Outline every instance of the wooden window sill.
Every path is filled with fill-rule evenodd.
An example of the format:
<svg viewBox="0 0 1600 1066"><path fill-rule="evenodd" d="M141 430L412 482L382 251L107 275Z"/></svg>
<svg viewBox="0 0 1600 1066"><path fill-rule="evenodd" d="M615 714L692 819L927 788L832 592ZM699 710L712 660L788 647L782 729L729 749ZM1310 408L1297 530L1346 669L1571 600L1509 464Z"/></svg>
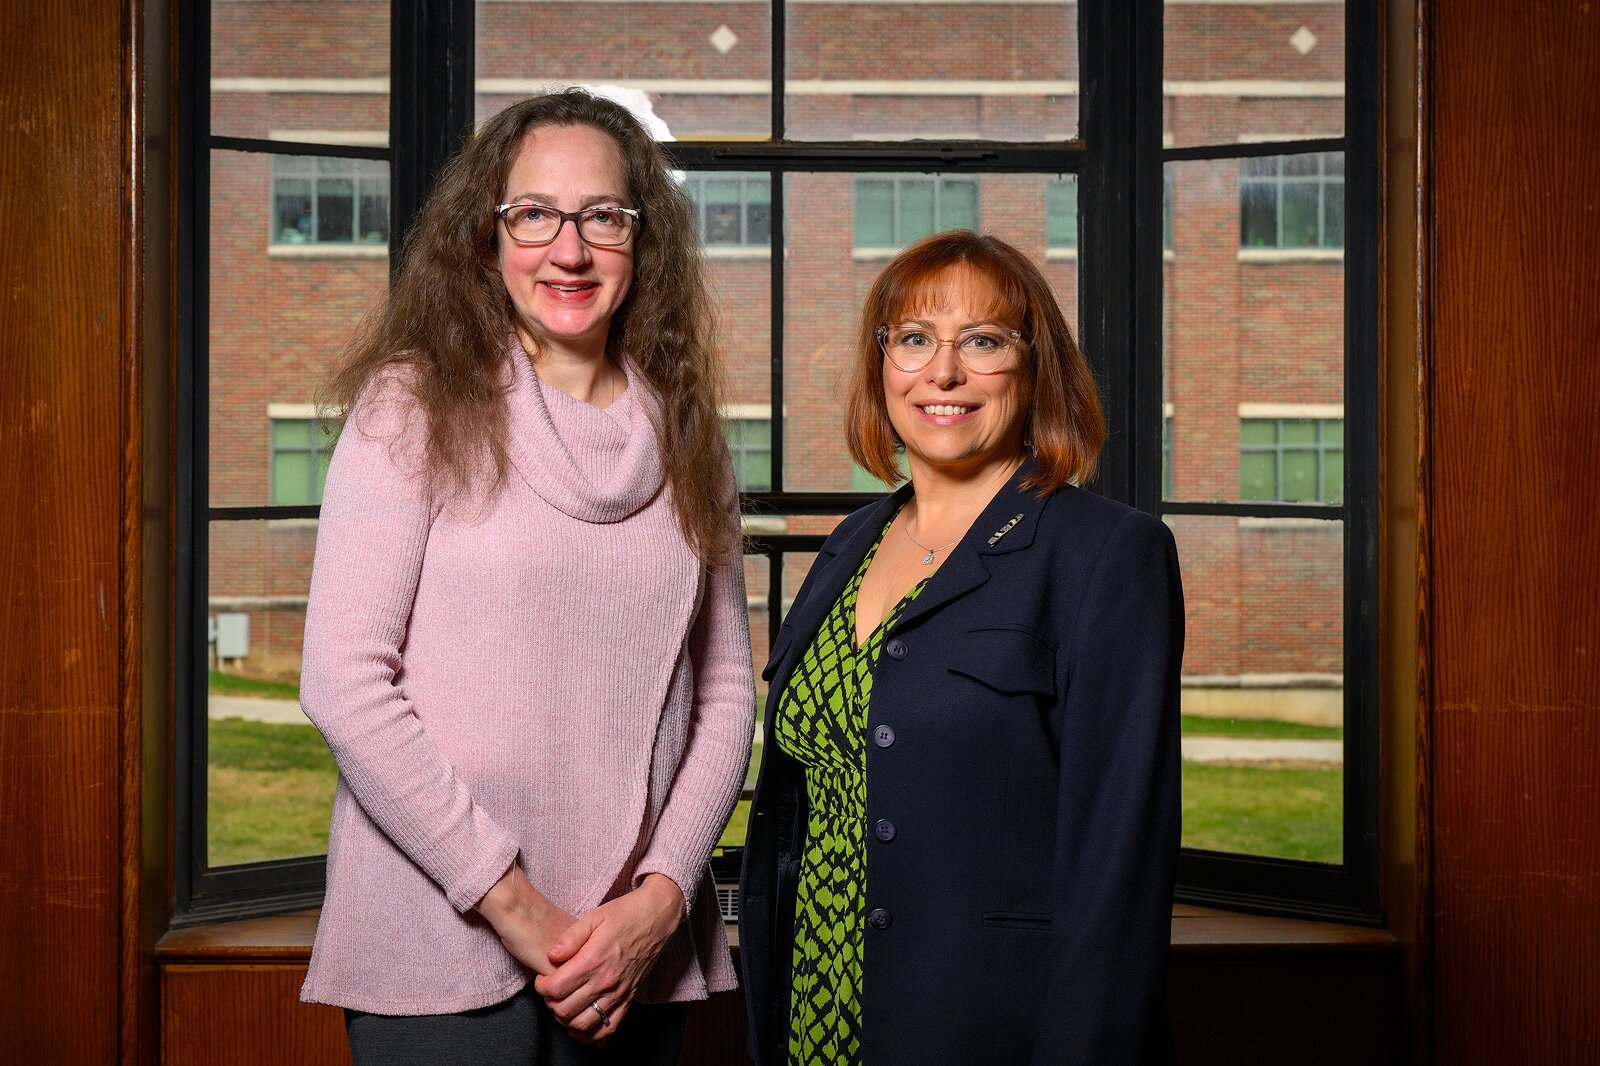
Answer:
<svg viewBox="0 0 1600 1066"><path fill-rule="evenodd" d="M1335 923L1256 915L1178 904L1173 908L1172 949L1174 961L1196 962L1265 956L1354 955L1384 954L1397 950L1397 940L1385 930ZM169 932L156 944L156 959L161 964L207 962L225 964L272 963L305 963L309 958L319 910L315 908L279 916L193 926ZM730 939L737 949L737 929L729 928Z"/></svg>

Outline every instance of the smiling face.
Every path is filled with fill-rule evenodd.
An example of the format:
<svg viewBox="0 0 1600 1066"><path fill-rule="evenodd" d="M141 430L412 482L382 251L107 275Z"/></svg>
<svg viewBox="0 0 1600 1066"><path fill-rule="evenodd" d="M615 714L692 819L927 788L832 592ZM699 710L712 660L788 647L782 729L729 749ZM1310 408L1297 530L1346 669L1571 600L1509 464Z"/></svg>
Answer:
<svg viewBox="0 0 1600 1066"><path fill-rule="evenodd" d="M552 243L534 246L520 245L510 239L502 225L496 225L499 270L520 321L516 324L526 346L535 339L545 351L587 359L603 356L612 317L624 301L632 281L635 237L618 247L590 247L580 237L575 222L568 221ZM610 136L591 126L542 126L529 132L511 168L501 203L540 203L569 213L596 206L632 207L621 149Z"/></svg>
<svg viewBox="0 0 1600 1066"><path fill-rule="evenodd" d="M912 474L971 477L1017 463L1023 457L1023 430L1028 400L1028 368L1026 348L1020 344L997 372L977 375L962 365L953 344L942 344L927 366L914 373L903 372L885 357L882 364L886 408L890 422L905 447ZM889 325L921 325L931 337L953 339L966 329L982 326L1018 329L1020 324L1004 311L998 290L979 273L966 265L957 265L932 276Z"/></svg>

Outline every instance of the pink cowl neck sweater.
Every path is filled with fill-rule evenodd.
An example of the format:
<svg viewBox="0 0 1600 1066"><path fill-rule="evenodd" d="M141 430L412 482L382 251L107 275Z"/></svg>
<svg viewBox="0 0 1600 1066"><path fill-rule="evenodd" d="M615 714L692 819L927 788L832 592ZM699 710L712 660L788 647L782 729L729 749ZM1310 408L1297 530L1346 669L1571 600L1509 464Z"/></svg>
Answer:
<svg viewBox="0 0 1600 1066"><path fill-rule="evenodd" d="M736 984L706 862L741 788L753 732L753 684L742 563L736 552L708 571L685 542L668 498L650 417L655 402L638 380L607 409L598 409L538 382L519 344L509 354L510 470L493 497L440 505L417 478L424 421L397 374L374 383L348 420L328 470L305 628L301 703L332 749L339 771L330 829L326 895L302 999L386 1015L458 1012L504 1001L531 980L473 908L513 861L554 904L578 916L658 871L678 883L691 910L639 990L641 1001L691 1000Z"/></svg>

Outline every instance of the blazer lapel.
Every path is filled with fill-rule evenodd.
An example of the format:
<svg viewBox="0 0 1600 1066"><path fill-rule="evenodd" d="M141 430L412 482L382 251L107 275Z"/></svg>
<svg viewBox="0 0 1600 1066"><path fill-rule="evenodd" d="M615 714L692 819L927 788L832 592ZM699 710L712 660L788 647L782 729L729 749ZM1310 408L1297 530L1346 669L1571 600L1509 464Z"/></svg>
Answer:
<svg viewBox="0 0 1600 1066"><path fill-rule="evenodd" d="M808 648L827 615L889 518L910 497L911 489L908 483L874 506L847 538L817 557L808 580L810 587L803 601L794 606L785 620L794 636L790 651ZM790 669L786 664L776 664L779 674Z"/></svg>
<svg viewBox="0 0 1600 1066"><path fill-rule="evenodd" d="M1038 519L1046 500L1035 493L1020 489L1020 483L1033 468L1031 456L996 494L916 599L906 606L895 627L897 631L979 587L990 579L986 557L1020 550L1031 546Z"/></svg>

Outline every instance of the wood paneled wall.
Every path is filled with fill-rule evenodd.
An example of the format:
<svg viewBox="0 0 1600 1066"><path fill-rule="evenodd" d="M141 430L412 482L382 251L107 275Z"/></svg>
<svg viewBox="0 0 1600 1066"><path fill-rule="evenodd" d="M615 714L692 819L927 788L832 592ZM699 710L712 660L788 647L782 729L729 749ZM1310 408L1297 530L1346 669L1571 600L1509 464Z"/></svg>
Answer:
<svg viewBox="0 0 1600 1066"><path fill-rule="evenodd" d="M6 136L0 139L0 362L0 529L0 867L0 1062L102 1063L138 1053L141 1028L135 1003L153 973L124 931L138 925L140 819L130 800L139 784L137 703L139 616L138 337L142 327L135 138L138 109L133 41L136 4L106 0L18 0L6 6L0 84Z"/></svg>
<svg viewBox="0 0 1600 1066"><path fill-rule="evenodd" d="M1508 4L1490 0L1431 0L1424 7L1432 226L1425 247L1427 345L1423 405L1423 548L1426 558L1425 777L1431 805L1424 815L1431 857L1431 933L1435 1062L1557 1065L1600 1061L1600 518L1600 122L1600 4L1568 0Z"/></svg>

